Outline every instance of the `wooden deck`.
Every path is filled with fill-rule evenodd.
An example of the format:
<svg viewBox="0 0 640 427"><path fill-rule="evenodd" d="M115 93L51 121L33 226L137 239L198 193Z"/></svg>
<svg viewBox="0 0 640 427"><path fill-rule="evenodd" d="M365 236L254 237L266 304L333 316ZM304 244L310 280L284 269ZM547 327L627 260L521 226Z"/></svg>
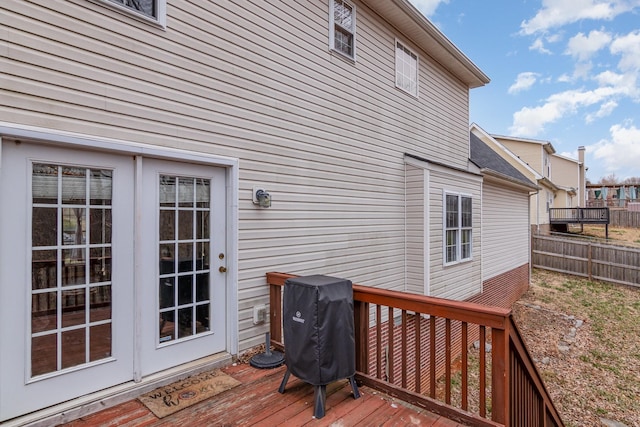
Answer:
<svg viewBox="0 0 640 427"><path fill-rule="evenodd" d="M283 395L277 391L284 374L284 367L267 370L256 369L247 364L239 364L222 370L243 383L239 386L159 420L139 400L132 400L63 425L67 427L110 426L225 426L368 426L462 426L455 422L404 403L365 386L360 387L361 398L353 399L351 388L347 380L335 382L327 386L326 415L318 420L313 418L313 387L292 376Z"/></svg>

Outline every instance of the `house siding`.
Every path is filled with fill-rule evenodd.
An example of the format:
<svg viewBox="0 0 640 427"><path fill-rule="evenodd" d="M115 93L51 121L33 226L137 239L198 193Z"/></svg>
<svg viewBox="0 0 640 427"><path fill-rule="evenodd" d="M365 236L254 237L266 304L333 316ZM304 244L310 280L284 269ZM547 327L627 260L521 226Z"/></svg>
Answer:
<svg viewBox="0 0 640 427"><path fill-rule="evenodd" d="M407 262L407 291L420 294L429 294L425 288L426 283L425 268L425 246L428 241L425 226L425 215L427 211L425 205L425 195L427 190L425 184L425 171L421 168L410 165L406 165L406 170L407 202L406 200L407 212L407 225L406 238L407 250L406 254Z"/></svg>
<svg viewBox="0 0 640 427"><path fill-rule="evenodd" d="M483 234L482 259L483 280L487 280L513 269L514 265L518 266L528 263L530 247L529 242L528 193L507 188L495 184L484 182L483 187L483 206L482 217L483 225L482 230Z"/></svg>
<svg viewBox="0 0 640 427"><path fill-rule="evenodd" d="M429 172L430 191L429 196L429 253L430 275L429 279L431 296L459 300L463 300L481 291L481 242L482 238L481 227L481 178L475 175L453 171L448 171L442 168L435 168ZM451 192L469 195L474 199L472 203L473 215L473 233L472 260L444 266L443 200L444 192Z"/></svg>
<svg viewBox="0 0 640 427"><path fill-rule="evenodd" d="M543 154L544 148L542 144L534 142L521 141L496 137L495 139L515 154L530 167L545 177L548 177L543 164L544 155Z"/></svg>
<svg viewBox="0 0 640 427"><path fill-rule="evenodd" d="M404 290L410 278L405 278L405 198L403 153L409 152L460 168L466 168L468 137L468 88L361 3L357 2L358 62L349 61L327 50L328 2L251 1L236 3L199 3L167 1L167 30L143 22L95 1L8 0L0 5L3 16L0 103L0 122L207 153L240 159L238 212L238 308L240 352L262 342L268 325L253 326L252 307L269 302L264 273L273 270L303 275L315 273L345 277L362 284ZM441 268L442 232L434 228L431 249L437 271L438 296L462 299L471 291L457 289L461 281L475 289L479 286L479 232L474 234L474 261L452 268ZM397 37L420 55L419 99L394 88L394 42ZM265 187L273 197L272 209L259 210L250 202L253 185ZM479 195L461 178L457 187L474 194L474 212L479 213ZM441 210L435 209L438 220L434 227L442 224ZM432 201L441 207L441 195L435 194Z"/></svg>

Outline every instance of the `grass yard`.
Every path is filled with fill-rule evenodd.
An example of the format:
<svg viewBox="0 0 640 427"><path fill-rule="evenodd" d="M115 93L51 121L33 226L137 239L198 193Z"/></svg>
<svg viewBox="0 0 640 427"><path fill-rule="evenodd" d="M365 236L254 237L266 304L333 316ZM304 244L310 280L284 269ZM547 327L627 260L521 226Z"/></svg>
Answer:
<svg viewBox="0 0 640 427"><path fill-rule="evenodd" d="M618 421L630 427L640 427L640 288L634 288L600 282L592 282L585 279L534 269L530 290L514 305L514 316L526 342L527 346L564 421L567 426L601 426L601 418Z"/></svg>

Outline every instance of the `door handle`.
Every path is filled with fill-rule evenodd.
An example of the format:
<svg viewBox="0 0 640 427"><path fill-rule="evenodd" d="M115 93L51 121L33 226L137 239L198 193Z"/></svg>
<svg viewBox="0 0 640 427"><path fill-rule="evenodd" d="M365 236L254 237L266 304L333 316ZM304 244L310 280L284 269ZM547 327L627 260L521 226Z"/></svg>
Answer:
<svg viewBox="0 0 640 427"><path fill-rule="evenodd" d="M227 268L223 266L220 266L218 270L219 270L220 273L223 273L227 272Z"/></svg>

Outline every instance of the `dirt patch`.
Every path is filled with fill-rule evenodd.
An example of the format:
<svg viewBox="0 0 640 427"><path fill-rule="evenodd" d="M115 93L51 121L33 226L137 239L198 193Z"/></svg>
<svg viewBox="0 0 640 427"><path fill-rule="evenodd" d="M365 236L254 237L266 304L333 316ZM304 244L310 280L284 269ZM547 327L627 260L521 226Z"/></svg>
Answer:
<svg viewBox="0 0 640 427"><path fill-rule="evenodd" d="M514 316L528 348L563 419L567 426L601 426L601 418L619 421L629 426L640 427L640 289L592 281L534 269L530 290L514 305Z"/></svg>

